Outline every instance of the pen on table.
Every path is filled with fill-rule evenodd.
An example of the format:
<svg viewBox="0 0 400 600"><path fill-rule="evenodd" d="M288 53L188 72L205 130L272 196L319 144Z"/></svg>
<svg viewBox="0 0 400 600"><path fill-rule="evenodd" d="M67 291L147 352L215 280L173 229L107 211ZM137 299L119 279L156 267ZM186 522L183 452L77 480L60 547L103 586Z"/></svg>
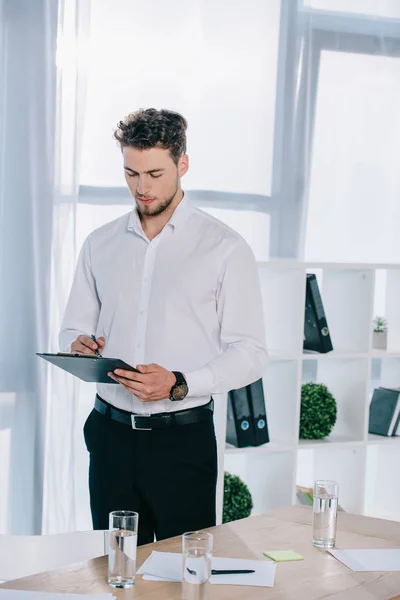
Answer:
<svg viewBox="0 0 400 600"><path fill-rule="evenodd" d="M97 345L97 341L95 335L92 334L91 337L91 338ZM98 350L97 348L95 351L95 354L99 357L101 357L101 355Z"/></svg>
<svg viewBox="0 0 400 600"><path fill-rule="evenodd" d="M254 570L217 570L213 569L211 572L212 575L216 575L235 574L248 574L253 573L256 571Z"/></svg>

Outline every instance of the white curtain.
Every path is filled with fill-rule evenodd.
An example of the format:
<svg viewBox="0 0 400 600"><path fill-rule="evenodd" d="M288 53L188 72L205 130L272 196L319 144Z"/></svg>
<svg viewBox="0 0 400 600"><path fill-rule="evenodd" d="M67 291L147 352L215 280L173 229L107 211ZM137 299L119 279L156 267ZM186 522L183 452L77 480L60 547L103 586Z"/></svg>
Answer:
<svg viewBox="0 0 400 600"><path fill-rule="evenodd" d="M59 13L57 55L57 108L56 141L57 152L54 206L51 283L51 335L50 346L53 351L58 351L58 332L71 285L79 249L77 241L77 203L80 179L81 152L84 123L87 76L87 53L90 17L90 0L59 0ZM88 508L87 479L87 458L82 437L83 420L90 407L81 407L81 388L79 381L58 368L49 368L48 379L48 404L46 428L46 451L44 495L43 533L52 533L91 528Z"/></svg>
<svg viewBox="0 0 400 600"><path fill-rule="evenodd" d="M80 455L85 456L81 438L79 390L74 381L55 369L49 369L34 353L57 350L57 333L74 272L77 249L76 232L76 214L86 77L86 44L89 24L89 1L0 0L0 337L0 458L0 532L19 533L38 533L91 527L85 515L81 528L76 506L88 506L82 470L79 463ZM82 485L76 487L77 473L82 476ZM75 492L83 490L83 499Z"/></svg>
<svg viewBox="0 0 400 600"><path fill-rule="evenodd" d="M0 531L16 533L40 533L42 515L45 418L46 414L46 372L43 363L34 354L39 351L45 351L48 347L50 306L48 293L50 278L50 264L52 228L54 164L55 78L55 55L57 24L57 4L43 0L0 0L0 340Z"/></svg>

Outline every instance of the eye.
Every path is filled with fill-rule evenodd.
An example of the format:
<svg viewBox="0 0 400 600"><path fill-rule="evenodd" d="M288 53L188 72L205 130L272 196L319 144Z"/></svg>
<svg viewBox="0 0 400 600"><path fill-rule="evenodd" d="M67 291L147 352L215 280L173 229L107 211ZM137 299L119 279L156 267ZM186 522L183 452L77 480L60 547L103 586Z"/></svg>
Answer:
<svg viewBox="0 0 400 600"><path fill-rule="evenodd" d="M158 178L162 176L161 174L159 175L150 174L152 178Z"/></svg>
<svg viewBox="0 0 400 600"><path fill-rule="evenodd" d="M129 171L125 171L126 175L129 177L136 177L137 175L138 174L127 172Z"/></svg>

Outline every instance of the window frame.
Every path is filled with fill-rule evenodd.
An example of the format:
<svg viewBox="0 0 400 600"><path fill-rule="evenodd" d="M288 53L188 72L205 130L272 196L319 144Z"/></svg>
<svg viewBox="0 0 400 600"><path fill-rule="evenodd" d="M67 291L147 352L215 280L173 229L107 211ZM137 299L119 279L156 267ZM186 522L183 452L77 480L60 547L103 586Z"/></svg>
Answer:
<svg viewBox="0 0 400 600"><path fill-rule="evenodd" d="M323 50L329 50L376 55L400 56L400 19L314 9L305 5L304 0L298 0L297 4L291 0L281 0L281 10L279 35L274 128L271 195L239 194L209 190L190 190L186 193L200 208L209 206L233 208L238 210L251 209L269 213L271 218L270 247L271 257L303 259L305 250L305 239L309 194L309 184L311 169L318 84L321 54ZM99 187L79 186L77 202L97 205L132 204L132 199L126 187ZM301 61L306 61L309 68L298 69ZM384 36L385 48L380 42Z"/></svg>
<svg viewBox="0 0 400 600"><path fill-rule="evenodd" d="M309 186L312 164L315 122L321 55L323 51L331 51L378 56L400 57L400 19L392 19L352 13L325 11L304 6L303 0L299 0L302 6L299 10L299 14L302 33L304 38L306 30L310 31L309 58L310 71L308 75L308 93L309 111L306 120L308 124L307 128L298 142L300 148L308 148L305 154L306 168L303 174L306 184L303 191L297 194L296 204L301 206L298 227L299 240L297 256L304 260L306 241L307 218L309 203ZM297 177L301 177L301 173L296 173ZM382 45L382 39L386 40L384 45Z"/></svg>

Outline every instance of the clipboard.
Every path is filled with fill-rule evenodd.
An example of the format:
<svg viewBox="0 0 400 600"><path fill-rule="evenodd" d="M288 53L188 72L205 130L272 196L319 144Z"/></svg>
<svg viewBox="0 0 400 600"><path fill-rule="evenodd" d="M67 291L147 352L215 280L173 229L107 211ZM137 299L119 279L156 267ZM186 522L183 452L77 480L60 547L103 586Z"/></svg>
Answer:
<svg viewBox="0 0 400 600"><path fill-rule="evenodd" d="M91 355L67 353L35 353L41 358L68 372L86 382L104 383L111 384L119 384L108 376L108 372L112 372L116 369L120 369L137 372L140 372L130 365L126 363L121 359L104 357L100 357L96 355Z"/></svg>

